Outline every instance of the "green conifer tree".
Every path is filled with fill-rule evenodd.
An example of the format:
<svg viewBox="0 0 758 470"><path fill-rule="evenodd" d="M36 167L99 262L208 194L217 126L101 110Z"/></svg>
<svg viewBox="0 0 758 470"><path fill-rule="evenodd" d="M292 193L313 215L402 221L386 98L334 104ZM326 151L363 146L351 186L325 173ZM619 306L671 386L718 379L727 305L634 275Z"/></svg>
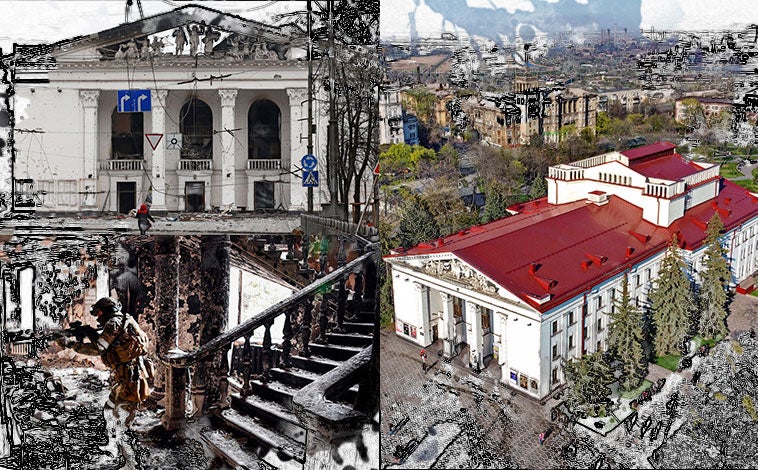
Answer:
<svg viewBox="0 0 758 470"><path fill-rule="evenodd" d="M656 354L659 356L679 354L682 342L687 336L689 328L691 313L694 307L691 285L686 274L686 265L683 260L679 249L676 235L675 234L661 264L657 279L649 295L653 313L653 323L655 328L654 343Z"/></svg>
<svg viewBox="0 0 758 470"><path fill-rule="evenodd" d="M703 338L710 339L719 335L726 336L727 332L725 321L727 314L726 304L728 300L727 293L728 285L731 278L731 274L727 258L727 251L722 245L719 238L724 229L723 224L717 212L710 219L706 232L706 247L703 259L703 269L700 274L702 282L698 302L700 316L698 323L698 332Z"/></svg>
<svg viewBox="0 0 758 470"><path fill-rule="evenodd" d="M626 391L632 390L638 387L646 375L646 361L642 344L643 335L642 328L642 311L632 303L629 293L628 278L625 274L622 283L622 293L620 298L615 299L611 316L612 321L609 326L608 342L609 348L615 352L622 364L621 368L620 385Z"/></svg>
<svg viewBox="0 0 758 470"><path fill-rule="evenodd" d="M406 248L417 245L419 243L432 240L441 236L441 230L438 224L425 201L416 195L413 195L407 199L401 213L401 217L397 231L397 237L402 246Z"/></svg>
<svg viewBox="0 0 758 470"><path fill-rule="evenodd" d="M503 218L508 215L507 208L509 204L508 196L506 193L506 189L501 183L491 182L487 187L485 193L485 205L482 214L482 222L485 223Z"/></svg>
<svg viewBox="0 0 758 470"><path fill-rule="evenodd" d="M600 352L596 352L577 358L573 358L563 362L562 368L568 384L566 399L567 406L574 411L583 411L591 414L595 407L606 403L611 392L608 384L612 383L614 379L613 373Z"/></svg>

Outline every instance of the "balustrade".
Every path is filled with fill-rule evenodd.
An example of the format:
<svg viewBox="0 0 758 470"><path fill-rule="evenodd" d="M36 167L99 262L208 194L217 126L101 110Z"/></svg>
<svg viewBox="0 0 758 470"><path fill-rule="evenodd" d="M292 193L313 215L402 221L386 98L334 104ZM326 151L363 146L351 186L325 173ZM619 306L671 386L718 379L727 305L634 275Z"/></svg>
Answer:
<svg viewBox="0 0 758 470"><path fill-rule="evenodd" d="M344 319L346 294L345 283L352 273L360 273L362 281L356 285L356 295L363 299L373 298L375 291L374 282L369 282L376 272L376 252L370 251L310 284L300 291L204 344L197 350L190 352L172 350L161 359L167 365L166 388L166 412L163 418L164 427L174 430L185 420L187 391L189 384L196 405L202 411L202 402L196 397L204 391L202 387L193 384L188 369L207 367L210 360L220 352L232 349L233 364L229 372L235 384L246 397L252 392L251 381L255 379L266 381L271 368L277 366L288 367L293 352L304 356L310 355L309 345L314 325L313 311L317 293L322 293L322 299L318 311L319 340L326 341L326 335L329 325L329 313L333 308L328 299L334 295L328 292L334 289L337 293L336 323L340 327ZM281 316L284 321L281 345L273 344L271 329L276 319ZM262 344L256 346L250 342L253 332L262 325L265 329ZM303 345L298 345L292 340L299 335ZM206 403L204 408L208 409L215 404Z"/></svg>

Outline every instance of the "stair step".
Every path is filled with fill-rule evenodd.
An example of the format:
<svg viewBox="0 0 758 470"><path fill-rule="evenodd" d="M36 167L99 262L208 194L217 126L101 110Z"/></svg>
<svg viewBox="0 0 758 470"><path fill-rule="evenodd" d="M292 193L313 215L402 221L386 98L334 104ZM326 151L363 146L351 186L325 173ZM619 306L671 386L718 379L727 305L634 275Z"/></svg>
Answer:
<svg viewBox="0 0 758 470"><path fill-rule="evenodd" d="M226 462L231 468L254 469L259 469L266 466L261 465L261 460L249 449L245 449L241 443L233 436L227 432L222 430L217 430L208 428L200 432L199 436L212 451Z"/></svg>
<svg viewBox="0 0 758 470"><path fill-rule="evenodd" d="M375 316L374 312L361 311L356 313L354 317L350 317L349 320L350 322L369 323L373 324L374 320L375 320Z"/></svg>
<svg viewBox="0 0 758 470"><path fill-rule="evenodd" d="M305 431L301 426L297 416L292 412L279 403L267 400L255 395L244 397L236 393L231 395L232 402L232 407L240 412L255 416L270 427L299 442L305 443Z"/></svg>
<svg viewBox="0 0 758 470"><path fill-rule="evenodd" d="M365 335L357 333L339 333L331 332L326 334L329 344L336 345L356 346L365 347L371 345L373 338L371 335Z"/></svg>
<svg viewBox="0 0 758 470"><path fill-rule="evenodd" d="M346 321L342 323L346 331L368 335L373 335L374 323L368 323L350 322Z"/></svg>
<svg viewBox="0 0 758 470"><path fill-rule="evenodd" d="M293 387L274 381L270 381L265 384L258 380L251 380L250 382L253 394L255 394L264 399L275 402L280 404L288 410L292 410L292 399L299 388Z"/></svg>
<svg viewBox="0 0 758 470"><path fill-rule="evenodd" d="M305 459L305 445L268 428L260 423L256 418L241 413L234 409L230 408L217 413L217 416L227 424L247 437L254 439L274 451L274 456L281 460L287 461L293 459L303 463ZM270 462L267 450L263 450L259 455Z"/></svg>
<svg viewBox="0 0 758 470"><path fill-rule="evenodd" d="M294 367L291 367L287 369L277 368L273 368L269 370L272 378L276 381L299 389L309 384L322 375L322 374Z"/></svg>
<svg viewBox="0 0 758 470"><path fill-rule="evenodd" d="M290 361L292 365L301 369L308 370L317 373L323 374L333 369L342 363L342 362L319 356L313 355L309 357L295 356L290 356Z"/></svg>
<svg viewBox="0 0 758 470"><path fill-rule="evenodd" d="M328 345L312 343L309 346L312 351L322 356L339 361L344 361L352 357L363 349L362 347L338 345Z"/></svg>

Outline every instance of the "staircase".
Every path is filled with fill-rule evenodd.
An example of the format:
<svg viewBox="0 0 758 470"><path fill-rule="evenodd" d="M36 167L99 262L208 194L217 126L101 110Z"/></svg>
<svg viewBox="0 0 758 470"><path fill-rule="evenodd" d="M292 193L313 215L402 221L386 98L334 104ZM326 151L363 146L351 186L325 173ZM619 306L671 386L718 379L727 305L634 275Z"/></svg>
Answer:
<svg viewBox="0 0 758 470"><path fill-rule="evenodd" d="M228 406L221 402L189 429L230 467L247 469L264 468L304 468L309 431L294 412L297 393L346 363L360 353L364 356L373 343L377 310L375 282L368 282L356 292L351 311L347 309L345 284L351 275L374 261L370 252L309 285L291 297L259 314L192 353L183 353L168 360L173 373L168 381L174 385L172 393L176 397L168 404L164 425L170 429L183 420L184 412L183 392L188 389L182 381L189 367L203 367L203 362L212 356L233 349L230 371L228 375L229 391ZM327 399L353 409L359 398L359 379L343 386L344 392ZM270 330L275 318L285 316L282 344L272 344ZM266 327L262 345L250 344L251 333L261 326ZM326 295L326 302L318 302L316 295Z"/></svg>
<svg viewBox="0 0 758 470"><path fill-rule="evenodd" d="M268 370L269 380L250 379L251 395L244 396L242 384L231 382L236 391L230 394L231 403L230 408L214 412L211 419L211 425L200 432L202 440L233 468L242 467L256 468L252 463L261 460L278 468L301 468L305 460L306 431L301 425L293 410L293 398L298 391L325 373L335 368L371 344L373 336L360 333L374 327L372 323L356 323L345 327L345 333L327 333L328 343L324 344L313 343L309 344L312 354L308 357L298 355L290 356L290 367L277 366ZM352 406L358 395L358 386L354 385L339 397L340 402ZM232 445L237 451L231 454L225 450L230 446L229 441L233 441Z"/></svg>

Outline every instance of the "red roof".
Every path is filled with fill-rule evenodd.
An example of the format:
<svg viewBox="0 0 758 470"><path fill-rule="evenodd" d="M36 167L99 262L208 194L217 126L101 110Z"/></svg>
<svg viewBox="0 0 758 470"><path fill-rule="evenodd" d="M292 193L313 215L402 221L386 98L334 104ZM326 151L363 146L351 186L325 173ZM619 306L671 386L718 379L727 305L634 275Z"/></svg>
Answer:
<svg viewBox="0 0 758 470"><path fill-rule="evenodd" d="M659 227L642 219L642 210L616 196L610 196L608 204L600 206L582 201L559 205L539 204L537 208L531 203L522 204L529 212L491 222L428 244L421 244L398 255L391 255L386 258L401 258L408 255L452 253L541 312L545 312L565 302L666 248L675 232L685 248L691 250L700 246L705 238L704 228L714 212L718 211L728 230L758 215L758 199L736 184L721 180L721 192L717 198L690 209L669 227ZM551 300L540 305L535 299L550 293Z"/></svg>
<svg viewBox="0 0 758 470"><path fill-rule="evenodd" d="M630 168L635 171L647 177L649 177L675 181L703 170L704 169L694 163L685 161L681 155L674 153L668 156L660 157L648 160L641 158L635 161L630 161Z"/></svg>
<svg viewBox="0 0 758 470"><path fill-rule="evenodd" d="M672 154L676 146L669 142L660 141L652 144L627 150L620 152L623 155L627 157L630 163L634 160L646 158L667 154Z"/></svg>

